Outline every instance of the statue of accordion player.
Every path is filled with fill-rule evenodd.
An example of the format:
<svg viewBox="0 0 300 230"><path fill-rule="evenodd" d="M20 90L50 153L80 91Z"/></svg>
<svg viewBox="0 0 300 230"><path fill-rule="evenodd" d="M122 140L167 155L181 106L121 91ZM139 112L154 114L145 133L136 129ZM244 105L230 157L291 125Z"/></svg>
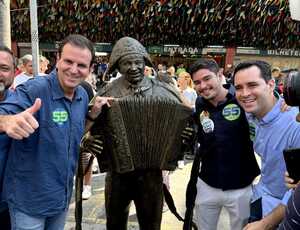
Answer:
<svg viewBox="0 0 300 230"><path fill-rule="evenodd" d="M175 88L165 83L144 76L144 70L145 64L152 66L151 60L144 47L135 39L126 36L117 41L112 51L110 59L108 73L118 69L121 77L104 86L97 94L97 96L114 98L110 107L103 110L90 129L90 135L100 137L103 144L103 149L100 154L96 154L101 172L106 172L105 191L106 225L108 230L127 230L129 208L132 200L135 204L140 230L160 230L163 202L163 187L162 170L175 170L182 143L181 134L193 110L184 105L180 95Z"/></svg>

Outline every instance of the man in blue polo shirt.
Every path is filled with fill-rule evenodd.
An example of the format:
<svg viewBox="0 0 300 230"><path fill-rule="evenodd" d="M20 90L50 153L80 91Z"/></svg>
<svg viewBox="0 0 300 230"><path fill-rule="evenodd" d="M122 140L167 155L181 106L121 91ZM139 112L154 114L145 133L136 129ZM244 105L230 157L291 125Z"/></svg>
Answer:
<svg viewBox="0 0 300 230"><path fill-rule="evenodd" d="M199 59L190 67L190 71L197 93L202 97L198 97L196 101L196 114L195 118L198 125L198 140L200 144L200 150L195 159L192 171L191 179L187 193L187 209L193 208L193 201L189 201L195 198L195 217L197 225L200 229L209 230L216 230L218 221L222 207L226 208L229 213L231 230L239 230L246 224L250 212L249 205L250 199L252 194L251 187L252 182L259 173L259 169L254 154L252 141L250 139L248 123L244 111L238 104L235 98L234 88L230 85L223 85L221 76L218 65L213 59ZM196 191L196 196L194 192L189 195L190 191ZM201 169L199 174L200 162L201 156ZM186 216L186 219L192 219Z"/></svg>
<svg viewBox="0 0 300 230"><path fill-rule="evenodd" d="M13 82L14 77L15 65L15 60L11 51L8 47L4 46L0 46L0 102L5 100L11 93L9 89ZM1 133L0 136L0 223L1 229L6 230L11 230L9 211L6 203L2 199L2 193L4 172L6 165L8 155L8 151L10 146L10 138L5 134Z"/></svg>
<svg viewBox="0 0 300 230"><path fill-rule="evenodd" d="M250 61L239 64L234 71L234 83L236 90L236 97L239 103L247 113L249 124L253 131L254 147L255 152L261 157L261 177L259 183L254 186L251 204L251 214L250 218L255 222L247 225L244 229L253 230L275 229L284 216L285 206L290 195L284 181L284 175L286 168L283 156L283 150L291 148L300 148L300 124L296 122L295 118L298 112L298 108L293 108L285 112L281 112L280 109L283 99L274 95L275 82L271 75L271 69L269 64L263 61Z"/></svg>
<svg viewBox="0 0 300 230"><path fill-rule="evenodd" d="M62 42L58 51L57 68L46 77L37 77L17 87L15 92L0 104L0 130L13 138L9 152L4 181L4 195L9 207L12 224L12 229L63 230L66 216L72 192L73 178L78 158L79 143L85 128L85 120L86 116L91 120L95 119L101 111L101 107L107 101L97 99L95 106L88 112L88 96L82 87L78 86L91 72L94 58L94 51L93 44L87 39L80 35L70 35Z"/></svg>

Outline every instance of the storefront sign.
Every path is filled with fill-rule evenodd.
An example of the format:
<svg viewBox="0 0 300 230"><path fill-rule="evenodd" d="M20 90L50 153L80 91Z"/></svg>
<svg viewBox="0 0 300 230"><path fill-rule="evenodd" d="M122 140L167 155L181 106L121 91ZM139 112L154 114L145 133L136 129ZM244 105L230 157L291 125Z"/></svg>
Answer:
<svg viewBox="0 0 300 230"><path fill-rule="evenodd" d="M162 54L163 50L163 47L161 46L149 46L148 48L147 46L147 51L151 54Z"/></svg>
<svg viewBox="0 0 300 230"><path fill-rule="evenodd" d="M226 52L226 48L220 47L212 47L208 48L203 48L202 53L202 54L206 55L205 54L213 53L220 54L225 54Z"/></svg>
<svg viewBox="0 0 300 230"><path fill-rule="evenodd" d="M258 55L260 54L260 50L254 49L237 48L236 53L239 54L245 54L254 55Z"/></svg>
<svg viewBox="0 0 300 230"><path fill-rule="evenodd" d="M287 49L269 50L248 49L244 48L237 48L237 49L236 53L239 54L253 55L270 56L279 56L296 57L300 57L300 50Z"/></svg>
<svg viewBox="0 0 300 230"><path fill-rule="evenodd" d="M94 46L96 52L104 52L111 53L112 49L112 45L109 43L95 43Z"/></svg>
<svg viewBox="0 0 300 230"><path fill-rule="evenodd" d="M175 54L188 55L194 55L201 54L202 49L191 47L172 46L164 46L163 51L163 53L168 54L172 56Z"/></svg>
<svg viewBox="0 0 300 230"><path fill-rule="evenodd" d="M262 50L261 55L265 55L280 56L289 56L300 57L300 50L286 49L281 49L279 50L269 50L263 51Z"/></svg>

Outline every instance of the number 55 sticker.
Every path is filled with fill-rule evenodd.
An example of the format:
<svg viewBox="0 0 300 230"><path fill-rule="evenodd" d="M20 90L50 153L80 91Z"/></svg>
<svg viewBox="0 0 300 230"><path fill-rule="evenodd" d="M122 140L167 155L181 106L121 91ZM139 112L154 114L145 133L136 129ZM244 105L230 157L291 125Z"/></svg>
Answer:
<svg viewBox="0 0 300 230"><path fill-rule="evenodd" d="M238 119L240 115L241 111L239 106L235 104L228 104L228 105L224 107L222 114L226 120L232 121Z"/></svg>

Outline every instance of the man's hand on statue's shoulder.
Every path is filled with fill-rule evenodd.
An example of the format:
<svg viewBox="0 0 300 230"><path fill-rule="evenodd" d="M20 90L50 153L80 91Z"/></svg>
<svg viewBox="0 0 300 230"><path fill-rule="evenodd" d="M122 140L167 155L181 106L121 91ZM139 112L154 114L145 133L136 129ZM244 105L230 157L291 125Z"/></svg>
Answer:
<svg viewBox="0 0 300 230"><path fill-rule="evenodd" d="M21 139L29 137L39 126L39 122L35 119L34 115L41 107L41 99L37 98L32 106L20 113L15 115L3 115L0 120L1 122L1 130L7 134L10 137L14 139L21 140Z"/></svg>

